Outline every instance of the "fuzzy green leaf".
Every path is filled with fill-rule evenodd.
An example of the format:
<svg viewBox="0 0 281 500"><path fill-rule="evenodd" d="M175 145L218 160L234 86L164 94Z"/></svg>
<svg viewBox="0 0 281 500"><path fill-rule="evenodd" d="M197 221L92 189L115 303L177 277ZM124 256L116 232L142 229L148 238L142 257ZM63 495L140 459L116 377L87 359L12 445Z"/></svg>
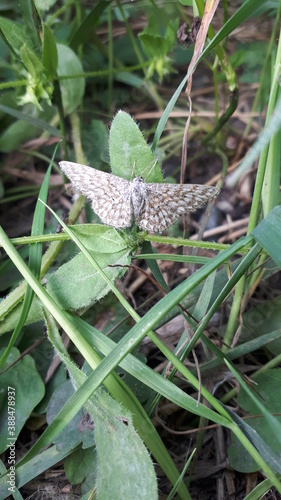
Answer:
<svg viewBox="0 0 281 500"><path fill-rule="evenodd" d="M32 411L44 396L45 389L44 384L36 368L35 363L32 357L28 355L12 366L8 370L1 373L0 380L0 385L2 389L0 395L0 426L1 430L0 447L0 452L3 453L10 442L9 438L13 437L15 441L26 421L29 417ZM15 417L15 431L14 435L8 432L7 416L8 406L11 408L11 413L14 406L12 404L13 399L8 402L8 387L15 388L15 398L16 408ZM2 370L6 368L16 360L21 355L17 348L13 348L8 357L3 365ZM2 349L1 357L4 351Z"/></svg>
<svg viewBox="0 0 281 500"><path fill-rule="evenodd" d="M129 114L123 111L119 111L112 122L109 139L109 144L110 162L113 174L126 179L130 180L137 175L141 175L143 179L149 182L163 182L163 176L158 162L155 166L156 159L150 147L145 140L137 124Z"/></svg>
<svg viewBox="0 0 281 500"><path fill-rule="evenodd" d="M98 462L97 496L100 500L112 498L126 500L139 497L140 493L142 499L152 500L158 498L157 491L157 482L152 462L147 450L133 426L132 417L129 411L123 407L103 390L95 392L99 405L96 405L92 412L95 423L95 434Z"/></svg>
<svg viewBox="0 0 281 500"><path fill-rule="evenodd" d="M62 307L68 310L74 310L86 307L104 297L110 290L109 286L82 253L78 253L75 257L65 264L60 267L50 278L47 287L48 292L59 302ZM125 266L129 265L130 261L130 249L115 229L99 225L88 225L74 229L78 234L80 240L92 254L98 264L106 273L112 282L124 275L127 269Z"/></svg>

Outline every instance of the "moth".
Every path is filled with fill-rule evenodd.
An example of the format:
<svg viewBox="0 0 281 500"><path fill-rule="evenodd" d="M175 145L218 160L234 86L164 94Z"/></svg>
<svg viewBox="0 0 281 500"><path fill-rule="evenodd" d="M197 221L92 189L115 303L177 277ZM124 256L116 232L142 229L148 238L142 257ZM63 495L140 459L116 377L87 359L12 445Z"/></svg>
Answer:
<svg viewBox="0 0 281 500"><path fill-rule="evenodd" d="M118 228L129 228L134 221L138 227L152 233L158 233L163 231L172 224L176 222L179 217L189 212L193 212L218 195L219 191L216 187L192 184L183 184L147 183L140 176L136 176L133 180L129 181L111 174L81 164L65 161L59 163L61 169L80 193L86 196L92 203L92 207L103 223Z"/></svg>

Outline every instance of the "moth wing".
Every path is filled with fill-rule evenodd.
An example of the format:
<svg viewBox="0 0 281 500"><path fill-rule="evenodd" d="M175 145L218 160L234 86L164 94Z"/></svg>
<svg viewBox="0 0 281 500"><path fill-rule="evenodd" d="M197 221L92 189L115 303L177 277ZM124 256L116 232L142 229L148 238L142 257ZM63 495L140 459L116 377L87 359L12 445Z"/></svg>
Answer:
<svg viewBox="0 0 281 500"><path fill-rule="evenodd" d="M195 211L218 194L219 190L211 186L187 184L160 184L152 183L146 185L147 191L146 202L143 207L136 222L138 226L150 232L162 232L172 224L176 222L179 217L186 213Z"/></svg>
<svg viewBox="0 0 281 500"><path fill-rule="evenodd" d="M102 222L116 228L127 227L131 226L132 218L130 199L130 182L126 180L105 172L100 171L85 165L65 161L59 163L61 169L70 180L77 190L88 198L92 203L92 207L95 212L100 218Z"/></svg>

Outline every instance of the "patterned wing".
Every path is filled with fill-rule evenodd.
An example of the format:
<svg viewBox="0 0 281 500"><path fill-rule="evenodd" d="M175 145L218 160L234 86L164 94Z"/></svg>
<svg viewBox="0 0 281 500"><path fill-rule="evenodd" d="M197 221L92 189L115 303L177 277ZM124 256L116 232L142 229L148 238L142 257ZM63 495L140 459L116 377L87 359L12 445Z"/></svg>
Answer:
<svg viewBox="0 0 281 500"><path fill-rule="evenodd" d="M77 189L81 193L91 200L93 209L100 218L102 222L115 228L130 227L132 220L130 201L130 182L126 180L113 175L95 169L84 165L65 161L59 163L61 169Z"/></svg>
<svg viewBox="0 0 281 500"><path fill-rule="evenodd" d="M138 226L150 232L161 232L174 223L183 214L194 211L216 196L220 191L216 188L203 185L161 184L152 183L146 185L147 190L146 202L143 207L136 222Z"/></svg>

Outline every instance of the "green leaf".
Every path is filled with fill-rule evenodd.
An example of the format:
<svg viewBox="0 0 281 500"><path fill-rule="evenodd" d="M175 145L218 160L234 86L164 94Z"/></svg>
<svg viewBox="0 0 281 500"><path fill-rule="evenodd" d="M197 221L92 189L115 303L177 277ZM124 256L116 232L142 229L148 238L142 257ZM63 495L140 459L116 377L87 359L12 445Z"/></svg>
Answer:
<svg viewBox="0 0 281 500"><path fill-rule="evenodd" d="M119 111L113 120L110 131L109 142L109 149L111 169L113 174L126 179L130 180L137 175L141 175L146 182L163 182L163 177L159 163L155 164L156 160L154 155L144 138L136 123L127 112Z"/></svg>
<svg viewBox="0 0 281 500"><path fill-rule="evenodd" d="M34 0L34 5L35 3L36 7L38 10L47 11L56 3L56 0Z"/></svg>
<svg viewBox="0 0 281 500"><path fill-rule="evenodd" d="M97 468L97 459L96 448L90 447L92 448L82 449L80 448L72 453L71 455L64 460L64 468L66 475L68 479L72 485L81 484L81 489L82 493L86 494L89 490L94 488L96 484Z"/></svg>
<svg viewBox="0 0 281 500"><path fill-rule="evenodd" d="M165 38L167 42L169 49L167 50L171 51L175 46L177 42L177 33L179 26L179 19L177 18L175 19L170 21L167 26L165 33Z"/></svg>
<svg viewBox="0 0 281 500"><path fill-rule="evenodd" d="M113 248L115 252L122 252L128 248L127 244L118 232L114 228L104 225L81 224L78 226L70 226L70 228L89 251L98 253L107 254L112 254Z"/></svg>
<svg viewBox="0 0 281 500"><path fill-rule="evenodd" d="M159 35L152 35L148 33L140 33L139 36L140 39L144 50L148 57L161 57L165 55L169 50L169 45L165 39Z"/></svg>
<svg viewBox="0 0 281 500"><path fill-rule="evenodd" d="M0 32L3 39L11 48L15 53L19 55L22 47L25 42L31 49L32 45L26 34L26 30L24 26L16 23L4 18L0 18Z"/></svg>
<svg viewBox="0 0 281 500"><path fill-rule="evenodd" d="M103 390L98 390L96 394L97 403L92 412L95 424L95 435L97 451L98 465L97 498L102 499L119 498L123 500L129 500L139 497L141 491L141 499L153 500L158 498L156 477L151 459L145 446L134 428L130 412L122 406Z"/></svg>
<svg viewBox="0 0 281 500"><path fill-rule="evenodd" d="M58 56L58 65L57 70L58 76L70 76L71 78L60 79L62 98L64 109L66 114L70 114L81 104L84 93L85 83L85 79L82 77L72 78L76 75L80 75L84 72L80 61L76 54L68 47L61 44L57 44Z"/></svg>
<svg viewBox="0 0 281 500"><path fill-rule="evenodd" d="M15 306L5 317L0 323L0 334L8 332L14 329L18 321L21 311L22 307L22 303ZM41 307L42 305L40 301L35 297L33 300L28 316L25 322L25 326L31 324L38 322L43 319L43 316Z"/></svg>
<svg viewBox="0 0 281 500"><path fill-rule="evenodd" d="M56 301L65 309L70 310L74 310L86 307L101 299L110 291L109 287L100 276L98 272L94 270L84 254L80 253L66 264L60 267L60 269L51 276L47 286L47 290ZM106 270L107 275L111 281L121 277L126 272L126 268L119 268L107 267L108 265L121 266L128 266L130 262L128 255L128 251L127 254L120 255L116 254L109 255L106 259L102 254L95 254L95 259L101 268Z"/></svg>
<svg viewBox="0 0 281 500"><path fill-rule="evenodd" d="M264 300L255 307L243 314L243 323L240 340L243 342L249 341L271 333L280 329L281 319L281 296L273 296L272 298L266 301ZM266 349L275 356L281 355L281 339L279 338L267 345Z"/></svg>
<svg viewBox="0 0 281 500"><path fill-rule="evenodd" d="M72 484L77 484L86 481L82 488L85 493L92 487L96 485L99 499L114 498L130 499L138 496L138 492L142 491L142 499L157 499L157 483L153 465L147 450L134 427L131 414L127 409L112 398L104 389L99 389L92 398L92 403L90 411L90 415L94 423L94 429L96 448L89 448L85 450L78 450L65 461L67 475ZM93 433L93 426L84 418L84 426ZM76 414L76 430L73 425L74 436L76 437L78 424ZM68 435L68 443L73 442L73 437ZM83 422L81 421L79 427L83 429ZM90 481L87 475L91 474ZM66 427L61 434L65 433ZM74 438L75 444L78 440Z"/></svg>
<svg viewBox="0 0 281 500"><path fill-rule="evenodd" d="M274 426L268 425L264 415L261 415L261 411L249 397L241 387L239 394L238 401L240 406L246 411L248 415L253 415L253 418L247 418L247 423L253 430L253 436L260 436L264 441L268 447L268 451L272 450L272 452L281 457L280 448L280 442L276 435L276 431L280 437L279 431ZM280 395L281 373L281 369L272 369L254 377L257 384L256 388L264 405L270 409L270 413L280 415L281 409ZM249 473L259 470L258 466L239 441L233 436L232 443L228 450L228 455L231 466L237 471ZM276 416L275 419L281 423L281 417ZM274 460L274 456L271 458Z"/></svg>
<svg viewBox="0 0 281 500"><path fill-rule="evenodd" d="M39 16L34 5L33 0L20 0L20 7L22 12L23 20L25 27L33 49L36 53L41 54L41 41L39 35L41 31L41 24Z"/></svg>
<svg viewBox="0 0 281 500"><path fill-rule="evenodd" d="M23 44L23 45L20 51L21 58L23 62L23 63L27 70L34 79L40 79L41 76L43 72L43 66L41 61L33 50L29 48L26 44Z"/></svg>
<svg viewBox="0 0 281 500"><path fill-rule="evenodd" d="M80 444L83 444L83 448L87 448L92 447L95 443L93 432L91 427L86 425L85 421L83 426L83 420L85 420L85 414L82 408L81 408L72 420L67 424L59 435L54 438L53 442L57 444L58 451L68 452L72 450ZM47 411L47 421L49 425L54 419L64 405L75 392L70 380L68 380L56 389L49 403Z"/></svg>
<svg viewBox="0 0 281 500"><path fill-rule="evenodd" d="M124 83L129 86L133 87L138 88L142 87L144 83L144 80L137 75L129 72L123 71L124 72L119 72L115 74L115 80Z"/></svg>
<svg viewBox="0 0 281 500"><path fill-rule="evenodd" d="M47 122L39 118L34 117L25 113L4 105L0 104L0 110L14 117L18 120L25 122L26 134L27 135L29 134L28 127L26 127L26 122L32 126L44 130L48 131L52 135L59 136L60 132L54 127ZM52 116L52 114L46 117L47 113L44 110L44 117L50 119ZM4 140L2 145L5 146ZM15 142L20 144L18 140ZM2 137L6 134L4 133ZM37 133L38 136L38 130Z"/></svg>
<svg viewBox="0 0 281 500"><path fill-rule="evenodd" d="M93 119L90 123L85 124L82 130L82 138L81 136L83 150L90 164L95 165L95 169L101 167L104 162L108 161L108 130L105 124L101 120L97 120Z"/></svg>
<svg viewBox="0 0 281 500"><path fill-rule="evenodd" d="M18 283L21 279L21 275L11 261L3 258L1 262L0 269L0 291L4 296L5 291L13 289L16 283ZM22 258L25 259L28 257L29 249L22 247L19 251ZM1 317L0 322L1 324Z"/></svg>
<svg viewBox="0 0 281 500"><path fill-rule="evenodd" d="M7 448L10 441L7 439L12 437L16 440L26 421L35 407L43 398L45 390L44 384L37 370L33 359L29 354L8 369L10 370L1 373L0 378L0 385L2 389L0 393L0 426L1 430L0 447L0 452L3 453ZM15 400L16 404L15 421L15 426L16 430L14 435L10 435L8 431L7 419L8 395L8 387L15 388ZM20 351L14 347L11 351L2 368L6 368L20 357ZM4 349L1 349L1 356L3 355Z"/></svg>
<svg viewBox="0 0 281 500"><path fill-rule="evenodd" d="M43 31L43 50L42 55L43 65L48 79L51 80L56 76L58 61L58 53L55 39L53 34L51 30L47 24L44 24Z"/></svg>
<svg viewBox="0 0 281 500"><path fill-rule="evenodd" d="M47 81L44 74L43 65L41 61L34 51L34 50L29 48L24 44L21 49L20 54L27 73L27 77L29 82L26 89L26 93L19 99L19 103L23 105L27 103L32 102L40 111L43 110L39 102L43 99L47 100L49 105L51 104L50 99L53 89L52 85Z"/></svg>
<svg viewBox="0 0 281 500"><path fill-rule="evenodd" d="M173 49L176 43L176 35L178 28L178 19L169 22L166 28L164 36L161 34L156 18L150 17L149 23L139 35L138 35L144 51L151 61L148 71L148 75L153 74L156 70L161 80L164 75L173 71L171 63L168 57L169 52Z"/></svg>
<svg viewBox="0 0 281 500"><path fill-rule="evenodd" d="M281 247L280 243L281 225L281 206L276 206L269 214L251 233L256 240L266 251L272 258L279 268L281 268Z"/></svg>
<svg viewBox="0 0 281 500"><path fill-rule="evenodd" d="M167 24L164 36L162 34L157 20L153 16L149 20L149 24L144 28L142 32L138 35L143 45L144 50L148 56L152 57L156 57L165 56L173 49L176 43L177 39L177 32L179 23L178 19L172 20Z"/></svg>
<svg viewBox="0 0 281 500"><path fill-rule="evenodd" d="M47 287L47 289L54 299L59 302L62 307L68 310L74 310L86 307L104 297L110 290L109 286L81 252L67 263L61 266L50 278ZM100 225L88 225L81 227L72 229L77 232L80 240L91 253L101 268L105 270L107 275L111 281L121 277L126 271L126 267L130 262L130 249L115 229ZM109 265L117 267L108 267Z"/></svg>
<svg viewBox="0 0 281 500"><path fill-rule="evenodd" d="M22 144L28 140L38 136L38 128L29 124L28 127L25 121L20 120L11 124L4 132L0 138L0 151L4 153L8 153L17 150Z"/></svg>
<svg viewBox="0 0 281 500"><path fill-rule="evenodd" d="M90 37L92 37L94 30L95 32L95 27L99 24L100 18L107 6L110 5L110 0L100 0L97 4L89 13L79 25L78 29L74 34L70 42L70 46L73 50L77 50L79 46L83 43Z"/></svg>

